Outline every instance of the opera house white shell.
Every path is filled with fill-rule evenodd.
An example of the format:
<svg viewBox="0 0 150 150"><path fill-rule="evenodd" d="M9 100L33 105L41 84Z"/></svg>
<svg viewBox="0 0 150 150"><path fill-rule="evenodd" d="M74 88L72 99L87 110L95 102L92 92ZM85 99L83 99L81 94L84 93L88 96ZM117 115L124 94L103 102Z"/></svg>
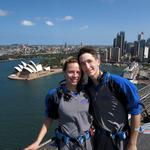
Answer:
<svg viewBox="0 0 150 150"><path fill-rule="evenodd" d="M9 76L7 76L11 79L27 80L29 80L37 78L48 75L51 73L54 73L54 70L52 70L51 71L50 66L46 67L44 67L40 64L36 64L31 60L30 59L29 63L27 63L23 61L20 61L22 62L13 68L15 69L14 73Z"/></svg>
<svg viewBox="0 0 150 150"><path fill-rule="evenodd" d="M16 72L20 72L22 74L26 74L28 71L29 75L31 73L36 73L44 70L41 64L37 64L37 66L33 61L29 61L29 63L28 64L23 61L21 61L21 64L17 64L19 65L14 67L16 71Z"/></svg>
<svg viewBox="0 0 150 150"><path fill-rule="evenodd" d="M40 64L36 64L31 60L30 59L29 63L27 63L23 61L22 60L20 65L19 63L18 65L14 67L14 73L8 76L8 78L18 80L30 80L46 76L52 74L62 72L62 69L59 68L51 69L50 66L46 67L44 67Z"/></svg>

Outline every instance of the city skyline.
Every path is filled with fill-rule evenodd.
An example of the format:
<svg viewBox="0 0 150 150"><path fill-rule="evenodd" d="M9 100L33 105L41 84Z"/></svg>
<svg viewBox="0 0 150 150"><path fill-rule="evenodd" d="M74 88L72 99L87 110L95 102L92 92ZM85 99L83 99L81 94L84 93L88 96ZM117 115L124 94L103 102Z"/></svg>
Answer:
<svg viewBox="0 0 150 150"><path fill-rule="evenodd" d="M125 38L128 42L132 42L137 39L139 33L144 32L145 39L149 38L150 36L149 28L150 24L150 18L149 20L150 13L149 9L150 1L148 0L125 0L127 1L119 0L37 0L12 0L0 0L1 5L0 8L0 44L12 44L16 43L21 44L27 43L30 44L65 44L63 43L72 44L79 44L82 42L83 44L102 45L113 45L113 40L117 33L121 31L125 31Z"/></svg>

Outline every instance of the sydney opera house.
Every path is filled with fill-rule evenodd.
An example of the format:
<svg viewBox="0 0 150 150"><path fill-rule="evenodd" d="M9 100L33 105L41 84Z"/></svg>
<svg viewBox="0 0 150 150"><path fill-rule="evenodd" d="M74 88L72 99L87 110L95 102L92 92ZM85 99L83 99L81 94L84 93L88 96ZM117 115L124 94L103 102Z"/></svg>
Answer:
<svg viewBox="0 0 150 150"><path fill-rule="evenodd" d="M19 66L15 66L14 69L14 73L8 76L8 78L12 79L25 80L29 80L41 77L46 76L53 73L60 72L61 70L59 69L55 70L57 69L53 70L55 69L50 69L50 65L49 67L44 67L40 64L36 64L32 61L29 61L29 63L26 63L23 61L20 62L22 63L17 65Z"/></svg>

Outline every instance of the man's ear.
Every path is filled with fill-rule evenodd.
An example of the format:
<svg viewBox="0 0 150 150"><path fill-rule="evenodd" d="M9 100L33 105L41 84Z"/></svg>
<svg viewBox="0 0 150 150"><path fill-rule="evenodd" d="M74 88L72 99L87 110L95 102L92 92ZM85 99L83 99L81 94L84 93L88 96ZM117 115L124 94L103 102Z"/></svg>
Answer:
<svg viewBox="0 0 150 150"><path fill-rule="evenodd" d="M100 59L96 59L97 62L100 67L100 63L101 63Z"/></svg>

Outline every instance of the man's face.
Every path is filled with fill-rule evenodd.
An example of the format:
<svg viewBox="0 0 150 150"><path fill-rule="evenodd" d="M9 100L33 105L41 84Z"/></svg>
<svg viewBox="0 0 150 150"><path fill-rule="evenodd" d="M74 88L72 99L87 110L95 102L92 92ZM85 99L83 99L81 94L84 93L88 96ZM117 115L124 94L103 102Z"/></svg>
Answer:
<svg viewBox="0 0 150 150"><path fill-rule="evenodd" d="M97 78L99 74L100 60L96 58L92 55L89 53L86 53L82 54L79 58L79 59L81 67L85 74L86 74L90 77L95 78Z"/></svg>
<svg viewBox="0 0 150 150"><path fill-rule="evenodd" d="M81 72L80 67L78 63L69 63L67 66L65 73L64 73L67 84L72 86L76 86L81 78Z"/></svg>

